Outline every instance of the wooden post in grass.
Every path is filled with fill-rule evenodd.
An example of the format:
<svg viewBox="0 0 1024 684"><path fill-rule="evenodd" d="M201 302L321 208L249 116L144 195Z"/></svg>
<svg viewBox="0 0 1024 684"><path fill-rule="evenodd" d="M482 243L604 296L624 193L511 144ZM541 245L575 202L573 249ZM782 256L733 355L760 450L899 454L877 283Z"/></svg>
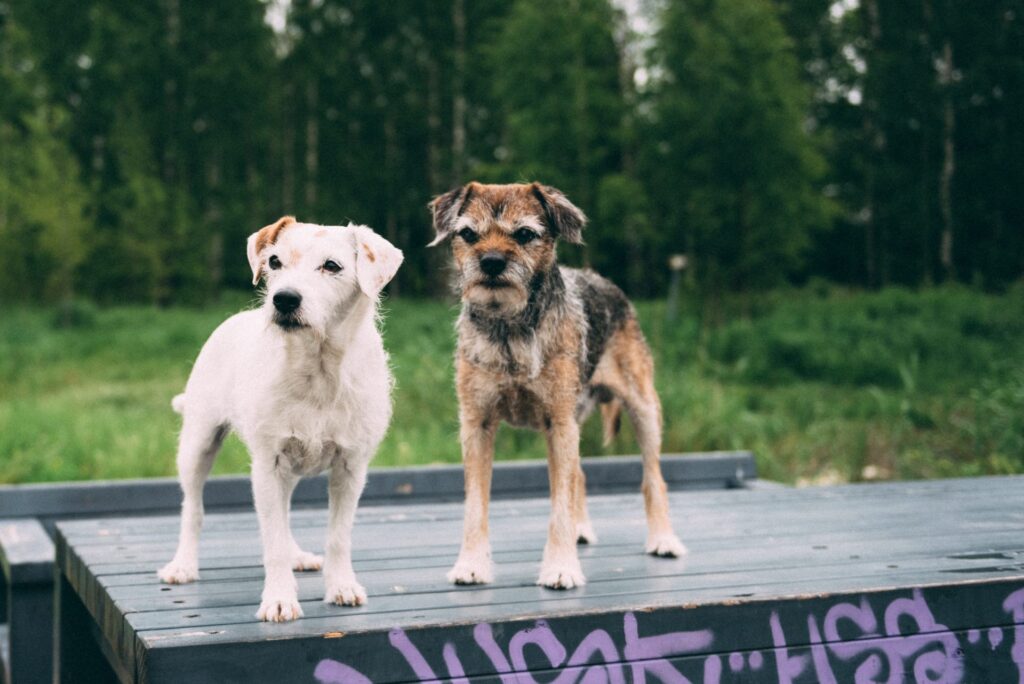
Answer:
<svg viewBox="0 0 1024 684"><path fill-rule="evenodd" d="M687 267L688 261L687 255L683 254L672 254L668 262L671 274L666 314L666 319L668 323L674 323L677 317L678 312L680 292L682 276L682 272Z"/></svg>

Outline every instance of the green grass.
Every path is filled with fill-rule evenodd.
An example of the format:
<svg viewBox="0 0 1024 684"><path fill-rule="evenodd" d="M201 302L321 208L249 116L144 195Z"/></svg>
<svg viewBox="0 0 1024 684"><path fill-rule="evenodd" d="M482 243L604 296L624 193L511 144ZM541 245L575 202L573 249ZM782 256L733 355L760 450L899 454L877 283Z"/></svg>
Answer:
<svg viewBox="0 0 1024 684"><path fill-rule="evenodd" d="M637 306L656 358L665 418L665 451L753 449L764 476L789 482L929 477L1024 472L1024 287L996 297L958 288L913 292L893 289L873 294L820 289L772 293L743 303L745 312L715 327L702 327L691 309L669 326L662 301ZM218 322L249 303L240 295L200 310L126 306L99 310L82 306L62 313L72 327L58 326L58 311L20 308L3 312L0 322L0 481L11 482L173 475L178 416L169 409L170 398L181 390L199 347ZM397 300L386 303L385 335L397 380L393 425L376 459L377 466L459 461L457 413L452 377L455 307L441 302ZM544 455L543 440L533 433L506 429L499 434L498 458L532 458ZM596 418L584 429L583 454L635 452L629 426L611 447L602 450ZM249 461L242 445L232 437L214 468L220 473L247 471Z"/></svg>

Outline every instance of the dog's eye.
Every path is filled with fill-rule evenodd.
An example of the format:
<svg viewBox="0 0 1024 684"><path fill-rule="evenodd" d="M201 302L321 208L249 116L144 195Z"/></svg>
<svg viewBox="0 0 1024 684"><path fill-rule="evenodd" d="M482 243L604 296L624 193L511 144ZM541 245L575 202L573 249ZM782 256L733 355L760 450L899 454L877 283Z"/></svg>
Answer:
<svg viewBox="0 0 1024 684"><path fill-rule="evenodd" d="M539 237L537 233L527 228L520 228L514 232L512 236L515 241L521 245L526 245Z"/></svg>
<svg viewBox="0 0 1024 684"><path fill-rule="evenodd" d="M465 242L471 245L476 243L479 239L479 236L476 232L469 228L463 228L458 234Z"/></svg>
<svg viewBox="0 0 1024 684"><path fill-rule="evenodd" d="M270 269L275 270L279 269L282 265L280 259L275 255L271 255L268 260L268 265Z"/></svg>
<svg viewBox="0 0 1024 684"><path fill-rule="evenodd" d="M342 268L339 264L331 260L328 260L323 263L322 268L325 271L332 274L336 274L341 272Z"/></svg>

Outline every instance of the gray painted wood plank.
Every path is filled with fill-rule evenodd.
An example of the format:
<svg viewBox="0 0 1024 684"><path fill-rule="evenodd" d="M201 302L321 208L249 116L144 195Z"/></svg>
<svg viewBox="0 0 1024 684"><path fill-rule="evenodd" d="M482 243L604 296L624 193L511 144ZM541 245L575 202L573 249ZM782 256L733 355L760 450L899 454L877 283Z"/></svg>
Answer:
<svg viewBox="0 0 1024 684"><path fill-rule="evenodd" d="M54 548L53 543L41 524L36 519L0 519L0 562L7 582L12 584L52 582Z"/></svg>
<svg viewBox="0 0 1024 684"><path fill-rule="evenodd" d="M802 496L795 501L809 504L840 500L854 504L859 501L868 502L893 499L910 499L917 500L952 496L967 499L981 495L988 497L1007 496L1024 492L1024 475L989 482L989 477L970 487L954 488L947 484L925 482L919 487L911 487L906 483L887 483L872 485L850 485L831 488L812 488L801 490ZM679 494L680 501L691 499L706 502L710 505L727 502L731 507L762 506L771 501L793 503L794 499L783 490L712 492L705 491ZM495 515L501 515L504 510L516 516L527 510L544 508L547 499L540 498L526 501L496 502L493 509ZM81 521L65 525L65 533L72 536L79 529L86 534L100 526L116 532L123 519L114 518L106 520ZM390 516L414 516L407 507L388 506L360 511L361 520L389 521ZM461 513L461 503L433 504L429 507L431 518L457 518ZM595 497L591 505L635 505L638 497L633 495ZM295 512L296 522L316 516L316 512L304 510ZM222 516L222 520L246 520L248 511ZM1021 506L1016 500L1007 499L1003 502L1013 511L1020 512ZM147 519L129 518L136 525L148 525ZM176 515L167 515L153 520L176 521Z"/></svg>
<svg viewBox="0 0 1024 684"><path fill-rule="evenodd" d="M397 627L407 629L542 619L551 620L578 615L594 615L606 612L631 611L642 613L663 609L692 610L703 607L755 605L770 601L810 602L815 599L906 591L910 588L949 589L949 577L913 569L855 575L850 574L818 576L793 572L790 581L764 583L755 576L745 583L739 580L710 587L677 587L664 591L612 591L622 587L608 586L600 593L549 592L537 587L534 598L509 603L489 600L466 601L458 605L459 610L436 612L421 608L383 613L361 613L359 608L320 607L314 602L303 606L319 611L295 622L274 624L251 620L236 623L169 625L158 628L160 614L152 615L151 628L138 630L140 642L148 648L171 648L183 645L221 643L250 640L304 638L323 638L325 634L341 631L350 636L366 633L385 633ZM961 585L961 589L990 584L1012 591L1024 587L1024 574L1010 575L993 571ZM837 580L846 580L843 590L838 590ZM496 598L481 595L480 599Z"/></svg>
<svg viewBox="0 0 1024 684"><path fill-rule="evenodd" d="M926 551L907 549L898 553L875 548L869 543L853 544L841 547L831 554L824 554L811 546L782 548L774 564L775 568L847 563L850 559L899 567L905 560L938 559L943 562L951 561L950 570L966 578L985 569L1019 566L1024 554L1021 543L1008 532L984 539L986 552L976 552L977 546L953 543ZM251 603L262 588L263 568L253 567L243 573L235 569L224 571L222 576L210 571L211 577L188 585L170 586L159 584L149 575L143 584L111 584L105 581L100 584L126 610L160 610L174 601L214 600L221 602L224 595L237 596L237 603ZM636 577L641 580L648 575L679 576L690 583L702 575L724 574L763 568L761 560L728 550L715 552L705 551L677 565L672 561L648 560L640 554L612 559L601 556L583 557L594 581L594 569L624 577ZM455 590L443 579L451 560L429 567L419 567L411 563L398 567L356 570L374 595L436 591L442 593ZM499 560L496 579L490 587L509 587L530 584L539 563L539 554L530 560ZM312 588L314 598L322 588L322 576L318 573L299 573L296 578L300 587Z"/></svg>
<svg viewBox="0 0 1024 684"><path fill-rule="evenodd" d="M781 524L794 524L805 528L816 523L825 524L846 519L849 525L875 524L881 516L890 516L896 520L938 520L950 517L948 507L956 503L958 515L990 515L986 504L973 495L960 498L947 497L943 507L934 510L923 508L919 501L896 499L881 502L847 501L840 506L823 506L821 502L810 501L787 504L774 517ZM744 532L760 529L759 521L767 509L754 513L734 506L724 513L705 500L687 498L685 494L672 494L670 498L676 523L682 536L687 537L704 534L704 530L713 525L716 530ZM136 526L129 530L100 526L89 531L73 529L66 536L84 551L90 547L101 553L103 548L123 546L143 549L166 545L172 547L177 541L178 519L160 519L147 526ZM255 516L251 512L226 519L211 514L201 539L209 543L249 538L258 534ZM441 520L401 520L369 522L356 521L356 535L374 535L379 525L386 525L389 535L418 535L418 522L429 522L439 539L446 539L447 531L461 527L461 512L456 516ZM621 524L639 525L643 523L642 507L638 498L621 507L611 508L592 506L591 515L595 518L599 537ZM532 508L522 507L507 515L496 510L491 517L493 529L502 529L503 525L543 526L548 514L547 502ZM315 511L296 518L292 526L298 536L311 540L324 533L325 511ZM1016 511L1010 508L999 513L1005 518L1024 521L1024 507ZM744 492L743 497L755 497L758 493Z"/></svg>
<svg viewBox="0 0 1024 684"><path fill-rule="evenodd" d="M819 502L802 502L773 509L765 505L755 516L749 511L735 507L724 510L681 495L670 495L673 516L683 535L690 536L741 534L765 528L764 521L771 520L773 524L804 529L833 526L878 525L886 517L903 521L951 522L979 519L976 524L991 520L991 506L973 496L962 499L947 498L941 510L922 509L918 502L896 499L886 502L847 502L841 506L822 507ZM84 538L78 533L66 535L86 554L109 555L110 550L143 552L150 549L173 548L177 541L178 521L159 520L124 531L103 527L97 528ZM444 543L450 530L461 530L461 515L448 519L393 519L389 522L356 522L354 531L366 549L394 545L390 540L422 539L425 527L431 530L430 538ZM231 543L247 542L257 531L257 520L252 512L226 521L222 515L209 515L200 540L211 548L230 548ZM591 511L599 536L627 527L633 529L645 523L641 505L629 505L616 508L592 506ZM519 509L515 515L491 515L491 525L497 534L521 530L536 530L545 526L549 508L545 505L532 509ZM298 538L314 539L325 534L326 512L320 511L294 521L292 527ZM1012 521L1014 514L1008 511L1001 514ZM956 503L955 515L946 509ZM387 529L387 538L381 538L381 529ZM1024 519L1024 509L1016 517Z"/></svg>
<svg viewBox="0 0 1024 684"><path fill-rule="evenodd" d="M979 482L963 487L954 487L941 481L914 483L917 487L904 483L888 483L803 489L799 499L794 499L783 490L672 493L673 501L683 505L692 500L709 507L726 503L732 508L761 507L773 502L786 502L787 506L801 504L811 506L842 500L849 506L862 505L867 506L877 501L942 499L969 500L979 497L1003 497L1004 509L1000 515L1024 515L1024 501L1019 497L1024 491L1024 475L1002 478L978 478ZM130 518L113 518L108 520L94 520L70 522L64 525L65 535L71 538L81 535L94 537L96 528L105 528L109 537L120 533L123 525L142 527L151 530L148 519ZM547 508L546 498L522 501L496 502L492 508L493 517L526 515ZM382 523L401 520L401 516L416 517L408 508L391 506L359 511L356 524L377 521ZM640 500L637 495L593 496L590 506L635 507ZM461 503L431 504L430 519L460 519ZM218 517L224 526L236 521L246 527L253 524L250 511L245 511ZM323 512L304 510L294 512L294 525L315 524ZM168 524L167 532L175 535L177 516L169 515L152 519Z"/></svg>
<svg viewBox="0 0 1024 684"><path fill-rule="evenodd" d="M1014 565L1023 572L1024 549L1019 545L1003 550L999 554L1013 560L995 562L989 558L967 559L950 556L963 545L945 554L868 555L866 549L854 563L846 556L821 559L809 548L785 550L772 568L773 577L785 571L825 572L843 568L855 573L861 566L902 570L927 569L952 575L971 576ZM765 573L755 561L723 566L723 553L708 560L714 562L686 564L636 555L609 561L605 558L583 558L589 586L608 581L634 581L645 585L650 578L660 578L679 586L702 586L703 582L739 577L741 573ZM161 591L162 587L152 586L149 591L133 593L110 591L110 597L123 613L143 613L218 608L241 607L247 622L251 607L258 604L262 586L262 577L255 577L245 580L202 587L197 582L195 591ZM371 598L364 612L388 612L405 597L418 594L446 594L454 589L444 578L445 567L429 572L422 569L406 568L365 573L361 578ZM531 587L539 564L539 556L529 561L518 561L499 565L497 579L486 590ZM300 600L314 602L323 598L323 580L319 573L302 573L297 576ZM378 596L385 601L378 604Z"/></svg>
<svg viewBox="0 0 1024 684"><path fill-rule="evenodd" d="M0 517L33 517L60 518L175 510L180 504L180 490L176 478L150 478L142 480L99 481L68 483L39 483L0 486ZM461 464L397 468L371 468L363 498L364 503L460 499L463 487ZM666 482L690 485L715 482L722 486L739 486L746 481L756 479L756 464L751 452L710 452L686 454L664 454L662 460ZM496 498L547 492L547 468L545 460L524 461L500 461L495 464L493 485ZM616 491L639 487L641 473L639 456L599 456L583 458L584 469L595 491ZM251 484L248 476L215 476L207 482L204 498L209 508L237 506L244 508L252 505ZM296 505L321 504L326 501L326 478L321 476L301 481L292 500Z"/></svg>
<svg viewBox="0 0 1024 684"><path fill-rule="evenodd" d="M879 539L917 525L922 528L970 533L991 524L991 512L984 503L968 500L951 515L915 511L911 504L896 502L859 512L846 509L817 512L814 526L848 533L868 529ZM813 533L807 522L807 511L794 507L770 513L766 511L755 519L723 511L716 520L713 513L688 515L686 510L676 510L677 527L689 543L709 538L726 540L736 538L735 544L742 544L742 539L757 536L783 537ZM459 544L460 522L430 523L429 546L417 525L395 524L384 538L375 530L357 524L354 533L355 552L364 557L380 552L389 558L397 549L416 548L415 554L421 554L430 546L437 546L442 554ZM92 545L80 544L75 547L98 575L129 571L140 563L156 563L174 551L176 538L164 538L159 542L141 544L137 541L151 539L153 535L138 535L132 538L112 537L111 541ZM205 565L220 560L257 556L255 520L252 516L248 531L232 531L225 537L215 535L211 529L201 538L201 557ZM492 524L496 548L529 548L542 544L546 530L546 517L498 521ZM597 520L598 531L604 542L628 543L631 538L641 543L644 533L644 520L635 514L610 521ZM296 538L310 549L321 549L325 533L323 527L297 529ZM902 525L891 526L890 518L900 518Z"/></svg>
<svg viewBox="0 0 1024 684"><path fill-rule="evenodd" d="M823 531L801 533L799 529L777 530L770 535L760 535L771 544L763 548L744 541L745 535L733 535L724 538L692 537L687 539L693 555L722 549L731 550L740 555L757 559L767 567L771 567L775 547L804 544L823 553L831 549L842 549L862 541L872 528L867 526L837 532ZM458 537L452 536L449 544L429 547L399 547L386 551L361 548L357 543L354 553L355 566L370 569L421 564L425 568L449 564L458 552ZM891 550L899 546L917 547L936 542L942 545L946 538L971 538L974 543L1000 531L974 528L968 523L938 528L922 523L906 525L870 539L875 548ZM643 527L637 526L635 534L606 535L598 544L579 547L581 555L612 558L640 553L644 536ZM109 564L90 561L93 574L104 579L112 575L150 575L174 553L169 547L166 552L149 559L121 559ZM255 539L248 549L238 548L238 554L200 554L200 570L204 573L219 568L258 568L262 562ZM535 538L493 544L494 558L504 561L537 557L543 547L543 537L538 534ZM309 544L307 548L320 551L320 546Z"/></svg>
<svg viewBox="0 0 1024 684"><path fill-rule="evenodd" d="M853 561L774 567L769 575L759 568L728 572L662 575L656 570L645 574L640 582L636 576L624 578L614 570L583 561L584 571L590 575L586 586L567 592L554 591L533 585L536 564L518 565L520 584L513 586L499 586L418 593L395 592L392 588L375 586L374 605L352 608L336 606L322 602L322 592L311 587L302 604L307 619L335 620L348 624L358 615L382 625L392 619L389 613L432 613L430 620L443 621L457 616L461 607L483 603L491 607L496 616L516 616L521 605L546 602L582 608L598 600L615 600L622 604L671 605L671 601L685 602L691 596L705 596L716 592L727 596L750 593L769 594L775 584L815 583L829 593L847 593L863 588L882 588L893 577L920 577L924 583L953 582L963 579L964 561L941 558L902 559L898 565L887 561ZM129 613L125 616L132 629L139 632L155 629L217 629L230 624L254 623L259 591L249 593L249 601L237 595L229 606ZM1017 576L1024 582L1024 567L1005 568L990 565L970 568L970 577ZM674 561L644 558L644 565L649 567ZM373 578L366 577L367 586L374 585Z"/></svg>
<svg viewBox="0 0 1024 684"><path fill-rule="evenodd" d="M680 561L650 558L634 544L609 548L583 547L579 555L585 562L599 568L609 568L622 577L644 577L649 574L694 576L704 573L725 573L743 569L761 569L765 571L788 566L839 563L852 561L898 563L905 559L934 558L954 561L967 572L972 568L987 566L1009 566L1024 563L1024 542L1017 531L1005 531L981 533L969 540L950 535L936 535L926 544L879 545L874 540L854 539L836 541L827 537L790 540L772 547L771 552L752 553L729 546L698 547ZM152 573L138 574L138 583L126 583L123 576L99 578L99 582L114 599L140 597L144 600L235 592L244 587L260 589L263 576L262 565L234 566L218 575L211 570L210 577L185 585L167 586L157 582ZM384 562L356 560L356 570L364 575L367 583L383 587L399 585L407 592L428 589L443 592L453 589L442 578L457 554L402 558ZM494 586L520 584L531 581L541 555L541 549L536 548L528 552L495 554L497 577ZM321 582L318 572L298 573L300 584ZM908 534L906 542L917 536Z"/></svg>

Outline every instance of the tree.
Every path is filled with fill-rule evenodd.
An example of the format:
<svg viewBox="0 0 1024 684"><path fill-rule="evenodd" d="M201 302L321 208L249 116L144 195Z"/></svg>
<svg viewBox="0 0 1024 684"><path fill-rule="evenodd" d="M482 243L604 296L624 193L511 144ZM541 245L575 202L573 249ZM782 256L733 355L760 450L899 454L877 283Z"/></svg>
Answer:
<svg viewBox="0 0 1024 684"><path fill-rule="evenodd" d="M513 5L487 57L493 79L494 101L503 111L502 144L497 163L480 169L486 177L504 182L535 179L559 187L586 212L594 214L599 184L605 175L622 171L622 141L625 104L620 82L619 55L613 33L618 18L607 0L578 0L552 3L541 0L520 0ZM592 223L587 237L621 228Z"/></svg>
<svg viewBox="0 0 1024 684"><path fill-rule="evenodd" d="M68 115L64 109L50 102L48 85L29 46L28 36L9 14L0 26L0 88L6 95L0 115L0 237L6 246L5 268L0 271L0 299L68 301L76 295L77 272L87 253L87 237L90 227L87 197L79 178L79 168L68 142Z"/></svg>
<svg viewBox="0 0 1024 684"><path fill-rule="evenodd" d="M829 206L817 184L825 167L814 138L805 128L809 101L790 43L780 23L774 4L766 0L701 0L665 6L652 62L664 71L652 87L653 135L647 166L656 187L656 199L668 249L690 253L702 292L712 294L725 290L747 290L779 284L798 267L813 231L827 225Z"/></svg>

